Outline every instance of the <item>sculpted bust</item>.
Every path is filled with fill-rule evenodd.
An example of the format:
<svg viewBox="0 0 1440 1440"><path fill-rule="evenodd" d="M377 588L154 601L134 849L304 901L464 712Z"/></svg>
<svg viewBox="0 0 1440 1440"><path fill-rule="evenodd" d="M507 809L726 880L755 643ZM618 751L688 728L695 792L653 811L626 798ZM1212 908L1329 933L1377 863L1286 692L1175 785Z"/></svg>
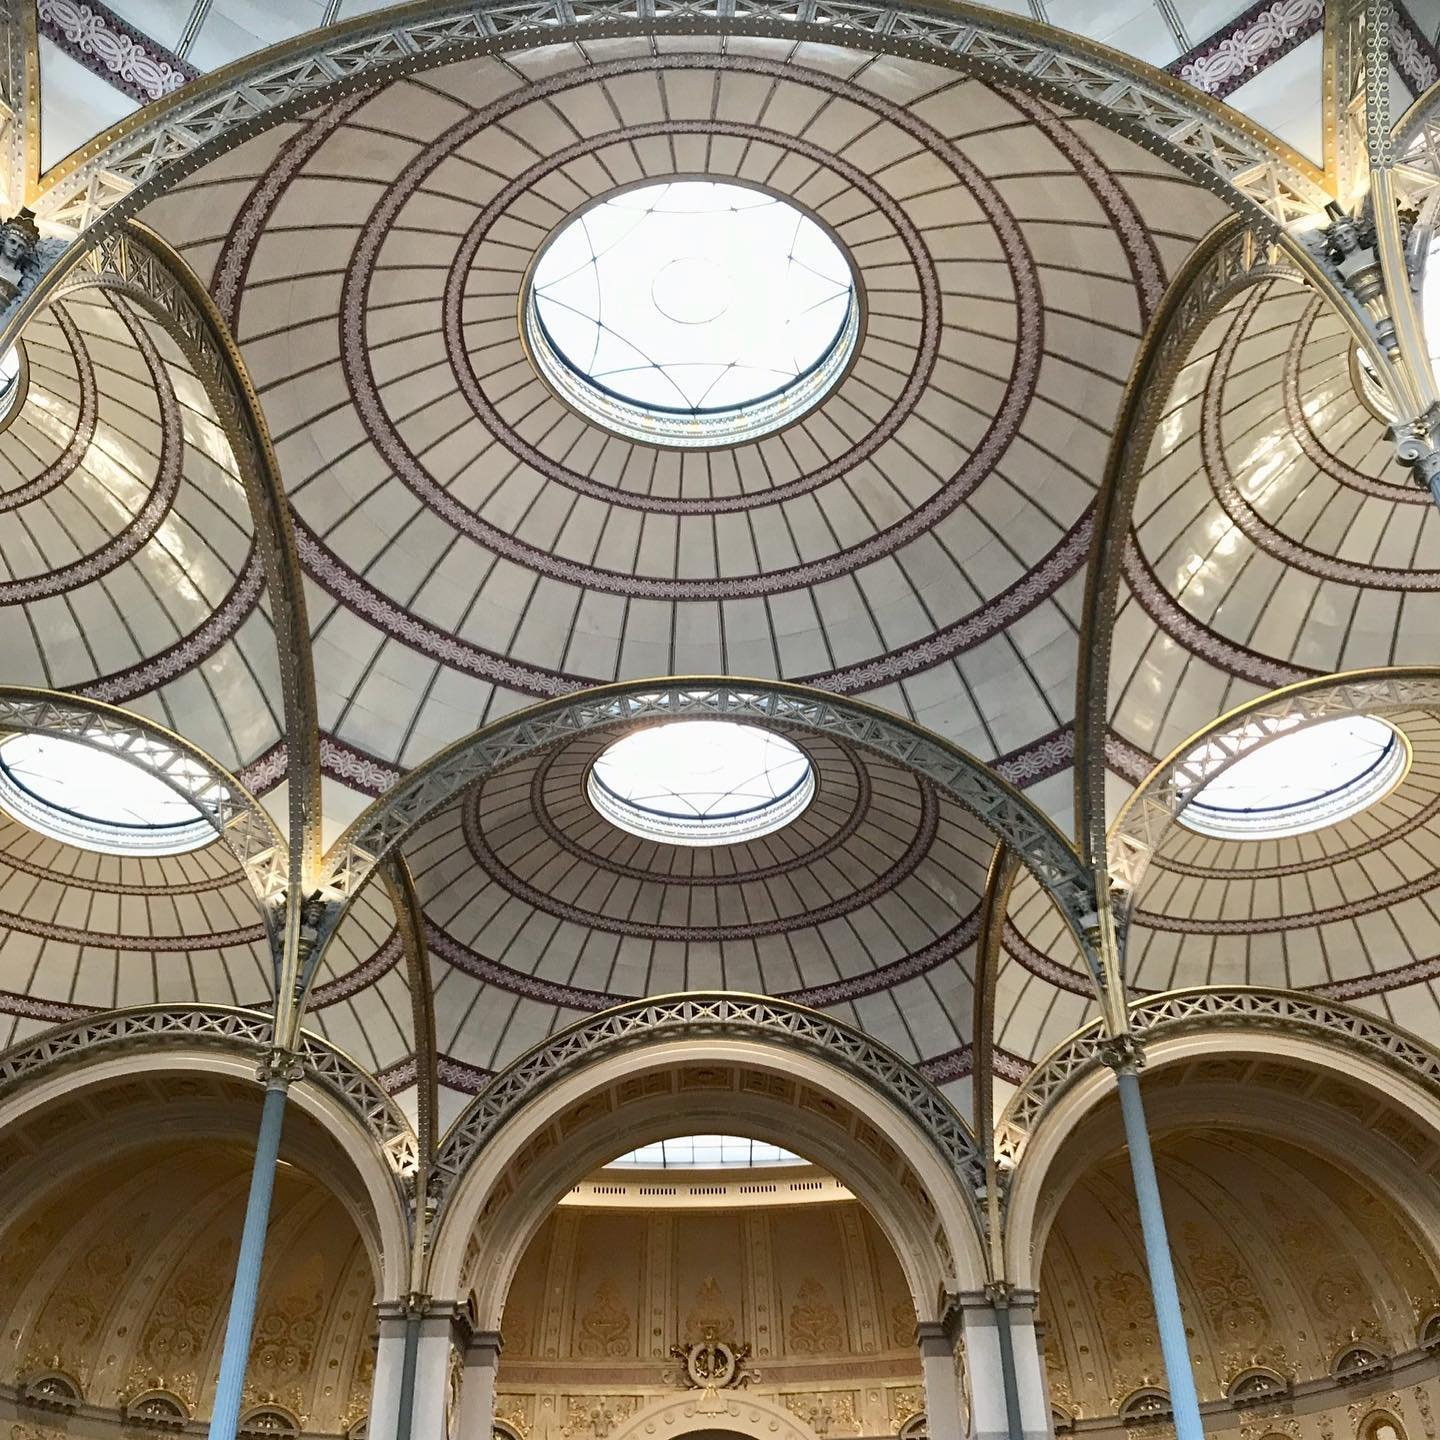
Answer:
<svg viewBox="0 0 1440 1440"><path fill-rule="evenodd" d="M9 303L18 294L26 270L33 259L39 243L39 233L32 210L23 207L17 215L0 225L0 303Z"/></svg>

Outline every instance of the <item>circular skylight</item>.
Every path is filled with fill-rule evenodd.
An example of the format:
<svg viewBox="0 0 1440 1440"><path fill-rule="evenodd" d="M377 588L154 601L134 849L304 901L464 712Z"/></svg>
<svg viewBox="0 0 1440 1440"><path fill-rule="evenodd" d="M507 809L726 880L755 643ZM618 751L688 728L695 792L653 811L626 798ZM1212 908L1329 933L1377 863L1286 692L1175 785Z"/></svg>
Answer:
<svg viewBox="0 0 1440 1440"><path fill-rule="evenodd" d="M610 1162L606 1168L662 1169L744 1168L807 1164L803 1157L779 1146L742 1137L719 1135L693 1135L659 1141L639 1147Z"/></svg>
<svg viewBox="0 0 1440 1440"><path fill-rule="evenodd" d="M700 846L740 843L772 832L793 820L809 803L815 791L814 771L805 752L781 735L760 728L722 721L680 721L639 730L609 746L592 765L586 787L591 803L609 821L632 834L677 845Z"/></svg>
<svg viewBox="0 0 1440 1440"><path fill-rule="evenodd" d="M1199 788L1179 817L1188 828L1210 836L1246 839L1276 838L1311 832L1359 812L1389 792L1404 774L1408 761L1407 746L1395 730L1384 720L1356 714L1303 726L1298 716L1260 722L1272 734ZM1193 751L1188 762L1216 770L1233 751L1220 736Z"/></svg>
<svg viewBox="0 0 1440 1440"><path fill-rule="evenodd" d="M859 307L852 270L840 247L818 223L779 197L739 185L689 180L650 184L620 192L573 217L558 230L535 264L523 310L527 344L541 372L570 403L594 420L628 437L681 447L733 444L777 430L811 408L845 372L859 333Z"/></svg>
<svg viewBox="0 0 1440 1440"><path fill-rule="evenodd" d="M164 855L191 851L215 840L216 830L200 809L166 783L129 759L82 743L48 735L27 733L14 736L0 745L0 806L16 819L53 839L102 853ZM197 766L192 779L205 779Z"/></svg>
<svg viewBox="0 0 1440 1440"><path fill-rule="evenodd" d="M21 396L22 355L18 344L11 346L0 355L0 425L9 419Z"/></svg>

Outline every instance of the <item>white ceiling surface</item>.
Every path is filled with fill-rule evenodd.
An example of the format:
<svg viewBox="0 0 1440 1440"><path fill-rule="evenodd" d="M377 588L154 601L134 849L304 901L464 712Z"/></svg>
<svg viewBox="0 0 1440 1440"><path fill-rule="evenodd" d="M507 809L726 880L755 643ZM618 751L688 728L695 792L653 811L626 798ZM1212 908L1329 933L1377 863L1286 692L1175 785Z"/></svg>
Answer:
<svg viewBox="0 0 1440 1440"><path fill-rule="evenodd" d="M1103 466L1111 421L1148 307L1220 207L1153 158L1107 131L930 68L801 48L780 70L769 62L791 48L754 41L745 59L631 70L632 46L557 47L440 70L325 115L287 155L304 156L252 249L237 334L263 401L299 521L325 728L364 753L404 768L525 702L594 682L672 672L777 675L842 689L907 714L990 760L1071 721L1087 508ZM868 329L849 380L793 430L728 454L658 454L587 427L533 376L514 331L523 268L551 225L616 180L674 171L671 144L610 137L617 113L634 126L713 111L728 138L676 140L681 168L788 185L851 245L870 296ZM145 215L208 277L257 177L281 141L268 135L203 169ZM523 172L534 173L500 205L483 240L465 243L476 212ZM1127 255L1101 200L1154 233ZM1023 406L1009 377L1035 364L1035 396ZM844 71L861 87L858 104L834 91ZM458 349L445 351L447 282ZM488 104L496 119L479 127L469 117Z"/></svg>
<svg viewBox="0 0 1440 1440"><path fill-rule="evenodd" d="M0 667L6 683L78 691L140 712L182 734L228 768L238 770L274 744L281 732L278 664L248 503L229 444L201 383L168 333L130 301L88 288L67 296L27 328L24 341L30 381L23 405L0 437Z"/></svg>

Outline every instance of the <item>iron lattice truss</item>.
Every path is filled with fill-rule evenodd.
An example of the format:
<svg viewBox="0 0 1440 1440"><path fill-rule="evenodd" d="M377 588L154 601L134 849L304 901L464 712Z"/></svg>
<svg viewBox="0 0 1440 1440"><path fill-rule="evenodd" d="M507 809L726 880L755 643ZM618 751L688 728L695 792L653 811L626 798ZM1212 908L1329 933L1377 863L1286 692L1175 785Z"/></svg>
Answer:
<svg viewBox="0 0 1440 1440"><path fill-rule="evenodd" d="M1440 676L1432 670L1358 672L1347 677L1323 677L1282 690L1222 719L1190 741L1153 771L1121 810L1111 828L1109 840L1109 875L1121 939L1151 859L1181 812L1200 789L1274 734L1274 722L1285 721L1294 729L1347 715L1440 709Z"/></svg>
<svg viewBox="0 0 1440 1440"><path fill-rule="evenodd" d="M22 1084L61 1065L86 1060L99 1051L122 1049L160 1051L187 1044L237 1053L258 1064L270 1051L273 1031L270 1017L262 1012L215 1006L177 1007L153 1006L110 1012L54 1028L0 1056L0 1089ZM405 1115L374 1079L342 1053L314 1035L303 1034L298 1052L304 1080L317 1084L351 1113L386 1158L398 1192L408 1205L409 1182L418 1164L418 1143Z"/></svg>
<svg viewBox="0 0 1440 1440"><path fill-rule="evenodd" d="M0 734L28 732L55 735L135 763L193 804L216 829L218 836L240 866L270 925L273 909L269 900L284 893L287 876L287 846L271 818L237 781L200 750L133 714L92 700L12 687L0 687Z"/></svg>
<svg viewBox="0 0 1440 1440"><path fill-rule="evenodd" d="M340 898L356 894L374 869L418 825L472 785L515 761L588 733L627 730L659 721L699 718L747 722L781 730L834 737L889 759L923 776L983 822L1035 873L1072 925L1087 956L1086 926L1093 923L1093 880L1068 840L1035 806L983 764L895 717L859 703L776 682L739 683L709 678L663 685L643 681L607 687L528 709L450 748L396 784L341 836L326 857L321 887Z"/></svg>
<svg viewBox="0 0 1440 1440"><path fill-rule="evenodd" d="M498 1074L458 1117L437 1153L429 1176L430 1192L441 1210L460 1179L486 1145L510 1117L549 1086L605 1054L649 1045L669 1037L723 1036L766 1041L786 1049L804 1051L849 1070L912 1117L971 1198L985 1183L985 1164L973 1136L955 1109L930 1082L889 1049L824 1014L774 999L721 993L684 995L634 1002L605 1012L558 1033Z"/></svg>
<svg viewBox="0 0 1440 1440"><path fill-rule="evenodd" d="M1113 51L988 12L842 0L530 0L457 4L451 0L390 18L317 31L239 78L193 84L137 123L118 126L111 139L65 169L36 203L48 221L83 232L108 214L130 214L174 179L275 122L346 92L402 74L474 56L562 42L662 35L755 35L880 51L964 69L1035 91L1110 125L1175 163L1198 182L1272 229L1320 211L1326 198L1318 179L1241 117Z"/></svg>
<svg viewBox="0 0 1440 1440"><path fill-rule="evenodd" d="M1143 1043L1188 1031L1222 1029L1306 1033L1375 1058L1440 1096L1440 1054L1372 1016L1336 1002L1298 992L1239 987L1230 989L1190 989L1149 997L1130 1006L1131 1032ZM995 1154L1011 1168L1019 1161L1031 1136L1054 1102L1080 1078L1107 1065L1109 1038L1098 1019L1071 1037L1036 1066L1008 1106L996 1130Z"/></svg>

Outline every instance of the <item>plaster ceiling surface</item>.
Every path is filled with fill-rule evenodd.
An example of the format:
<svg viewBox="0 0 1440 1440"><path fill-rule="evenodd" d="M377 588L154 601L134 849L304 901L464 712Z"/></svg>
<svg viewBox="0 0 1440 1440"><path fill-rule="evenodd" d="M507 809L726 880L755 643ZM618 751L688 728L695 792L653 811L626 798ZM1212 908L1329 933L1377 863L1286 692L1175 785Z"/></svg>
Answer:
<svg viewBox="0 0 1440 1440"><path fill-rule="evenodd" d="M7 684L69 690L127 707L182 734L228 769L239 769L273 745L281 732L278 661L247 497L228 441L201 382L174 339L135 303L119 294L93 288L74 291L47 308L25 332L28 384L22 402L0 437L0 672Z"/></svg>
<svg viewBox="0 0 1440 1440"><path fill-rule="evenodd" d="M273 143L240 148L199 171L145 217L209 278L227 305L268 419L294 510L314 634L322 726L352 751L401 770L518 705L597 682L669 672L781 676L868 698L922 722L987 759L1030 756L1070 723L1090 505L1128 365L1168 274L1221 212L1213 199L1128 141L1043 103L921 64L758 40L727 46L699 38L661 53L627 42L552 47L430 71L339 101L296 130L272 165ZM797 425L757 443L721 451L658 451L611 436L566 409L529 366L515 320L526 268L551 229L589 200L635 180L678 173L732 177L781 190L834 230L857 264L867 311L857 359L844 383Z"/></svg>
<svg viewBox="0 0 1440 1440"><path fill-rule="evenodd" d="M1440 513L1394 459L1382 425L1361 401L1350 375L1353 340L1341 320L1300 287L1278 279L1242 292L1199 336L1174 382L1139 485L1114 632L1110 686L1111 725L1121 739L1149 756L1161 758L1223 712L1270 689L1329 672L1430 661L1440 620Z"/></svg>

